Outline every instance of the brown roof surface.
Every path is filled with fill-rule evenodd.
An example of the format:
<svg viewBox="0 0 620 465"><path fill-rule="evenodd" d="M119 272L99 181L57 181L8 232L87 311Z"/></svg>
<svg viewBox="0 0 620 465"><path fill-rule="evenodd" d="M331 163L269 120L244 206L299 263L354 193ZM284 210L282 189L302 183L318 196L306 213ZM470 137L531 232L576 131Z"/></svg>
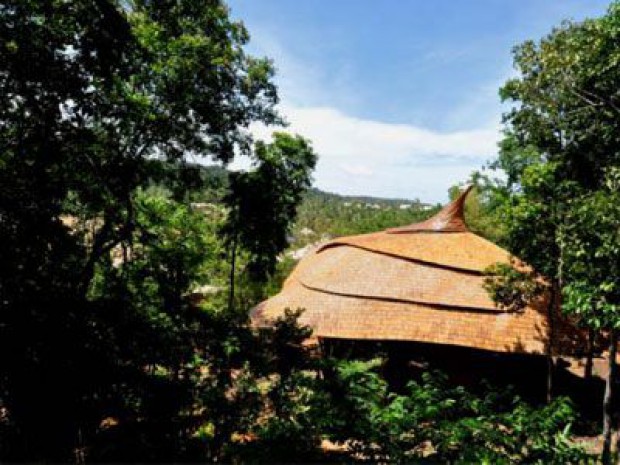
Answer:
<svg viewBox="0 0 620 465"><path fill-rule="evenodd" d="M281 315L285 308L305 308L299 322L315 328L315 335L319 337L354 339L393 340L429 342L472 347L496 351L513 352L544 353L547 328L546 320L540 311L528 311L521 313L511 313L454 308L395 301L343 296L308 289L302 285L287 289L259 305L254 311L254 318L274 319Z"/></svg>
<svg viewBox="0 0 620 465"><path fill-rule="evenodd" d="M295 275L297 282L307 288L330 293L368 298L397 300L416 303L462 307L471 307L493 311L497 311L496 307L482 287L484 277L477 273L466 273L455 270L428 266L419 262L366 251L355 247L339 246L308 257L303 270ZM369 282L369 270L373 279Z"/></svg>
<svg viewBox="0 0 620 465"><path fill-rule="evenodd" d="M487 240L470 232L392 234L384 231L370 234L338 238L320 247L319 252L342 245L348 245L379 254L384 254L416 261L436 266L452 268L458 270L480 272L493 263L510 261L510 254L506 251Z"/></svg>
<svg viewBox="0 0 620 465"><path fill-rule="evenodd" d="M305 308L299 322L312 326L315 336L352 339L403 340L458 345L505 352L544 353L549 329L544 301L536 301L519 313L508 313L498 309L482 287L484 269L497 262L510 263L510 256L508 252L467 230L463 217L463 204L469 189L430 220L405 227L370 234L338 238L324 245L301 261L285 283L281 292L253 309L252 318L256 324L263 324L282 315L286 308Z"/></svg>

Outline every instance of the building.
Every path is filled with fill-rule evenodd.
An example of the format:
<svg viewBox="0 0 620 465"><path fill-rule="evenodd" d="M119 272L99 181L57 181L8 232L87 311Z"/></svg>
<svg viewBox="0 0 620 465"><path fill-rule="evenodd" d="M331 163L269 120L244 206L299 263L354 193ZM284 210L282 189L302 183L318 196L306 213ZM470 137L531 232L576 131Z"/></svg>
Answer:
<svg viewBox="0 0 620 465"><path fill-rule="evenodd" d="M470 231L464 220L464 204L468 189L429 220L423 222L369 234L338 238L324 244L313 253L303 258L286 281L280 293L258 305L251 313L255 324L265 324L283 314L285 309L305 308L299 323L311 326L318 340L333 341L380 341L398 354L415 352L424 354L427 359L439 354L441 359L448 357L458 365L476 371L482 360L497 360L502 353L501 364L506 367L508 358L527 371L531 364L544 368L550 340L570 341L581 336L557 315L550 321L548 301L544 298L532 302L520 312L509 312L498 308L483 287L485 269L496 263L511 263L511 256L507 251Z"/></svg>

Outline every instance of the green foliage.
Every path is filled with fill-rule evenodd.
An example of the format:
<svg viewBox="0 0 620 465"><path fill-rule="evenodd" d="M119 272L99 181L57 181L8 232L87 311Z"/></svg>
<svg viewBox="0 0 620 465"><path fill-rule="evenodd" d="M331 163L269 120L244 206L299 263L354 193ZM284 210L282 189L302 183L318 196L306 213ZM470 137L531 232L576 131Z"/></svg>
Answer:
<svg viewBox="0 0 620 465"><path fill-rule="evenodd" d="M504 135L499 145L499 155L497 159L491 162L490 167L493 169L501 169L507 176L505 183L507 189L513 189L520 185L525 169L532 165L543 161L540 151L534 145L525 145L521 144L515 135L508 131Z"/></svg>
<svg viewBox="0 0 620 465"><path fill-rule="evenodd" d="M501 309L512 312L516 312L521 311L536 298L541 296L546 291L548 287L541 282L539 277L531 271L520 271L514 263L508 264L498 263L490 267L485 270L486 277L483 285L485 289Z"/></svg>
<svg viewBox="0 0 620 465"><path fill-rule="evenodd" d="M256 408L257 396L246 367L249 362L242 354L252 354L253 338L245 324L245 316L213 312L196 306L192 291L200 284L217 282L221 256L216 227L204 214L166 198L139 193L136 199L136 229L129 247L122 256L110 255L110 263L100 264L89 297L101 307L99 331L105 331L97 341L89 341L109 353L115 366L97 389L108 397L98 418L113 418L116 424L85 438L90 442L89 457L98 460L169 460L196 457L196 448L205 441L206 430L213 432L209 447L200 455L218 457L229 428L242 427ZM232 369L240 370L234 381L230 375ZM233 397L226 394L234 387L237 394Z"/></svg>
<svg viewBox="0 0 620 465"><path fill-rule="evenodd" d="M254 120L272 123L278 121L272 106L277 102L276 89L272 82L273 68L268 60L247 56L242 48L250 38L243 24L230 20L227 6L218 0L171 2L155 2L136 0L129 3L127 18L137 43L145 53L144 73L136 74L128 81L119 84L132 100L138 102L143 115L139 122L158 130L153 139L167 159L179 159L185 151L202 155L213 154L216 159L227 161L233 159L235 146L249 154L250 140L245 128Z"/></svg>
<svg viewBox="0 0 620 465"><path fill-rule="evenodd" d="M200 204L209 204L220 203L225 193L229 188L228 170L220 165L211 165L207 166L183 161L178 162L153 159L148 161L150 169L149 189L156 189L180 201L189 201Z"/></svg>
<svg viewBox="0 0 620 465"><path fill-rule="evenodd" d="M565 224L560 233L559 241L564 252L563 257L565 270L570 279L563 291L565 296L564 309L573 314L577 315L595 329L608 328L617 328L620 323L620 278L618 272L620 261L620 178L618 168L608 171L605 188L580 197L571 201Z"/></svg>
<svg viewBox="0 0 620 465"><path fill-rule="evenodd" d="M170 373L185 364L200 336L200 316L190 310L185 293L207 273L199 255L219 254L210 242L198 234L203 227L197 218L161 200L143 200L139 192L160 176L151 159L161 158L182 167L188 154L228 162L236 150L250 153L249 123L260 121L268 124L279 121L273 108L277 101L270 62L248 56L242 49L249 37L242 24L230 21L226 6L218 0L167 2L98 0L54 1L6 1L0 7L0 256L0 397L16 438L2 452L3 459L68 461L98 434L100 422L108 416L122 418L124 426L133 425L138 436L148 430L153 450L164 450L159 461L182 449L174 446L181 423L179 414L191 393L188 377L171 377ZM190 170L182 170L177 182L165 187L179 199L192 184ZM128 255L116 269L109 253L124 254ZM155 374L146 376L144 366L151 366Z"/></svg>
<svg viewBox="0 0 620 465"><path fill-rule="evenodd" d="M267 399L266 408L251 429L252 440L231 448L230 452L243 461L323 461L332 459L370 462L419 463L584 463L589 459L584 451L572 443L570 429L574 416L570 402L562 397L548 405L540 408L530 406L508 391L497 391L489 386L484 386L482 395L473 394L461 387L452 385L441 373L425 373L421 382L409 382L406 393L391 393L386 382L376 370L382 365L380 360L363 361L330 359L320 362L320 375L298 369L264 380L262 390ZM332 442L332 455L322 453L318 446L326 439Z"/></svg>
<svg viewBox="0 0 620 465"><path fill-rule="evenodd" d="M299 136L294 137L284 133L275 132L273 143L267 144L258 141L255 150L255 166L251 171L231 173L230 190L224 200L230 211L222 232L234 249L238 245L249 254L249 271L258 278L263 279L274 271L277 257L288 245L287 236L303 194L309 188L311 181L311 173L316 163L316 156L308 141Z"/></svg>
<svg viewBox="0 0 620 465"><path fill-rule="evenodd" d="M267 395L265 415L252 429L254 441L238 448L237 453L245 461L272 462L277 461L324 461L325 457L320 448L321 442L329 416L325 414L328 398L320 389L320 381L308 372L293 371L286 376L278 376L276 380L271 382Z"/></svg>
<svg viewBox="0 0 620 465"><path fill-rule="evenodd" d="M568 433L573 416L569 402L561 398L541 409L534 409L508 393L500 394L489 388L481 398L460 387L451 386L445 377L437 373L425 373L422 382L409 382L407 394L388 393L385 382L373 370L377 362L345 362L338 366L338 379L344 388L344 417L338 409L336 418L346 419L350 427L348 440L359 457L369 460L388 460L398 462L409 462L422 459L456 463L575 463L586 456L570 444Z"/></svg>
<svg viewBox="0 0 620 465"><path fill-rule="evenodd" d="M497 213L497 202L493 196L494 192L479 173L472 174L472 183L476 186L467 196L465 203L465 219L470 230L475 233L495 243L502 243L505 236L505 225L503 225ZM455 200L462 190L459 186L452 186L448 192L450 200Z"/></svg>
<svg viewBox="0 0 620 465"><path fill-rule="evenodd" d="M304 343L312 331L296 323L301 311L287 310L282 318L275 321L271 327L252 332L238 322L226 325L229 331L242 336L235 350L237 359L245 360L243 367L245 377L240 376L238 370L232 378L225 375L234 365L227 361L219 369L228 388L210 399L204 419L216 425L209 444L211 451L210 458L252 460L299 460L304 457L318 458L317 441L321 423L316 421L318 417L308 417L308 402L313 403L312 412L320 413L320 404L316 395L316 379L309 370L315 366ZM205 392L212 393L213 389L207 383ZM216 334L227 334L220 327Z"/></svg>
<svg viewBox="0 0 620 465"><path fill-rule="evenodd" d="M323 380L299 372L289 381L278 383L278 393L285 393L283 410L268 418L257 431L257 440L251 451L261 450L263 459L290 460L292 453L307 460L316 459L316 447L323 437L345 446L339 456L361 461L478 463L579 463L586 460L586 454L570 442L570 425L573 420L572 408L566 399L556 399L552 404L538 409L530 406L508 392L500 393L487 386L484 395L477 396L460 387L452 386L444 376L438 373L425 373L422 381L409 383L406 394L396 394L389 391L386 382L377 372L380 361L330 361L322 364Z"/></svg>
<svg viewBox="0 0 620 465"><path fill-rule="evenodd" d="M567 298L563 308L596 328L615 326L615 296L596 294L609 286L609 276L615 276L613 246L597 251L601 241L613 244L618 241L614 231L618 215L611 205L615 190L608 187L610 173L620 165L618 91L619 77L617 73L620 4L613 2L605 16L577 23L567 21L538 42L528 41L515 48L514 57L519 76L507 82L500 92L505 100L519 103L504 116L508 125L501 145L499 159L492 165L508 174L506 181L500 185L498 191L502 190L503 214L508 225L507 244L509 249L557 285L564 284L562 291Z"/></svg>
<svg viewBox="0 0 620 465"><path fill-rule="evenodd" d="M615 1L603 17L584 21L579 23L565 22L537 43L528 41L515 48L515 64L521 75L505 84L501 92L504 99L518 101L519 105L506 115L506 119L511 125L511 132L517 139L522 147L531 146L551 161L561 161L565 176L587 187L600 187L606 165L618 165L618 139L613 135L618 133L618 81L617 66L619 55L617 44L620 20L620 7Z"/></svg>
<svg viewBox="0 0 620 465"><path fill-rule="evenodd" d="M507 125L499 159L495 166L504 169L509 178L502 185L505 215L508 222L508 245L511 251L527 262L550 280L553 298L563 293L565 310L591 329L611 330L610 353L615 351L615 332L620 320L618 295L616 290L618 229L617 199L613 200L618 189L609 189L610 178L620 165L620 102L618 65L620 57L620 3L613 2L604 16L579 22L565 22L538 42L527 41L514 49L514 59L519 75L507 82L500 92L502 99L516 103L504 117ZM603 462L609 463L611 438L611 396L615 373L615 358L612 354L605 397L605 408Z"/></svg>
<svg viewBox="0 0 620 465"><path fill-rule="evenodd" d="M373 198L344 197L315 190L310 190L306 195L303 202L300 206L297 220L293 229L296 246L302 246L309 242L315 242L339 236L360 234L379 231L391 227L401 226L426 219L438 211L438 205L425 210L418 201L400 200L389 200ZM399 208L404 204L406 208Z"/></svg>
<svg viewBox="0 0 620 465"><path fill-rule="evenodd" d="M538 42L528 41L514 48L514 60L519 76L507 82L500 92L503 100L517 103L504 117L507 127L498 158L491 166L505 171L507 178L499 183L497 197L503 201L502 214L507 225L507 245L510 250L531 265L540 273L552 279L560 278L560 248L557 241L559 230L565 224L569 200L587 190L603 187L606 167L619 165L617 136L618 126L617 100L618 78L615 64L618 58L617 40L620 9L615 2L604 17L578 23L566 22Z"/></svg>
<svg viewBox="0 0 620 465"><path fill-rule="evenodd" d="M501 91L502 99L518 103L504 117L507 127L498 160L491 165L506 172L507 178L499 183L496 193L501 205L500 212L507 226L506 246L557 287L561 281L572 286L571 268L564 263L564 255L571 255L569 243L560 246L561 231L571 229L573 199L603 187L606 169L619 164L620 147L614 134L618 132L618 75L612 71L618 58L616 43L620 18L619 4L613 3L604 17L579 23L565 22L537 43L529 40L514 49L514 62L521 75L508 81Z"/></svg>
<svg viewBox="0 0 620 465"><path fill-rule="evenodd" d="M560 249L556 240L557 230L564 221L564 213L565 207L563 201L565 190L559 166L554 163L534 163L525 168L520 179L520 189L507 197L506 202L503 206L503 214L508 218L506 243L512 252L534 268L538 273L551 279L558 279L560 271L559 266Z"/></svg>

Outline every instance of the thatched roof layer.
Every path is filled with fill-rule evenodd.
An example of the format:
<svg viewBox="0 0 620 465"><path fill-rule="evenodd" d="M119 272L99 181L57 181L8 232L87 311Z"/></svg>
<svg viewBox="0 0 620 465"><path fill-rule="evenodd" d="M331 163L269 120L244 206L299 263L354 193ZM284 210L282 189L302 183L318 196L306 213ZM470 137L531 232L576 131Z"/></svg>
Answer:
<svg viewBox="0 0 620 465"><path fill-rule="evenodd" d="M483 309L494 312L498 309L489 298L482 286L483 276L476 273L465 273L452 269L431 266L404 258L398 258L378 253L372 253L358 248L345 245L307 257L304 270L294 276L299 284L307 288L336 295L344 295L363 298L396 300L406 302ZM369 270L372 274L372 279L369 283Z"/></svg>
<svg viewBox="0 0 620 465"><path fill-rule="evenodd" d="M464 346L502 352L512 352L545 353L547 324L542 312L528 311L521 313L510 313L427 305L409 302L373 299L338 295L312 290L300 285L286 290L259 305L254 312L254 318L271 319L280 316L285 308L305 308L300 322L314 328L316 336L326 338L414 341Z"/></svg>
<svg viewBox="0 0 620 465"><path fill-rule="evenodd" d="M356 247L371 252L420 262L438 267L444 267L466 271L481 272L492 263L501 262L509 262L511 256L508 252L483 238L470 232L439 233L429 234L391 234L387 232L379 232L363 235L338 238L320 247L319 252L345 245Z"/></svg>

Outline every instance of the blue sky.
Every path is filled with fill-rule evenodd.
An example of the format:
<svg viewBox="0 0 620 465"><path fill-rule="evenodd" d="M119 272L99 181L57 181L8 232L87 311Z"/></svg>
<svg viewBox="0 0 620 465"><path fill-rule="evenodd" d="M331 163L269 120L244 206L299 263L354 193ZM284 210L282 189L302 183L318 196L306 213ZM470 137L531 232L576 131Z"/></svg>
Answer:
<svg viewBox="0 0 620 465"><path fill-rule="evenodd" d="M282 112L290 123L289 130L310 138L320 158L315 175L315 186L336 193L415 198L430 202L446 201L449 186L465 181L470 173L495 156L502 109L497 93L499 86L513 74L511 48L524 40L541 38L564 19L578 20L603 14L609 2L592 0L229 0L232 16L245 22L252 37L248 50L253 54L272 57L277 68ZM257 137L266 137L270 131L256 127Z"/></svg>

